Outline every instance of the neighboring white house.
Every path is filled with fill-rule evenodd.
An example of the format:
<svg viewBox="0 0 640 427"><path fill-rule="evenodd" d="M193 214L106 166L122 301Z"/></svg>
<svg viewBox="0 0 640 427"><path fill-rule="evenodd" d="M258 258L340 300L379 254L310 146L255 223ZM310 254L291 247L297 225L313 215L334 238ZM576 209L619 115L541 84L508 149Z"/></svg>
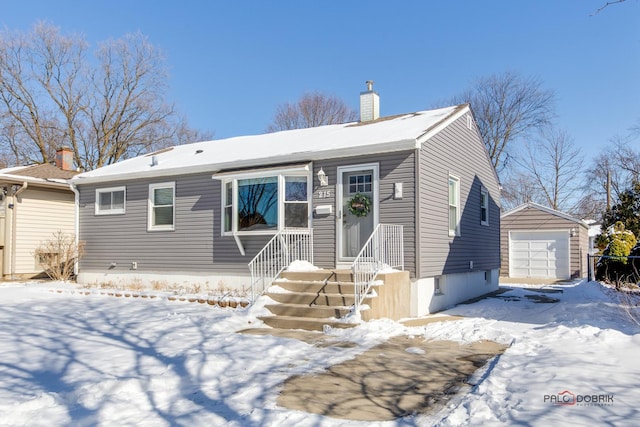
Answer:
<svg viewBox="0 0 640 427"><path fill-rule="evenodd" d="M79 173L70 169L73 162L69 149L61 149L58 153L56 165L44 164L6 168L0 170L0 262L3 279L29 278L36 277L42 274L44 270L35 254L35 250L43 242L52 238L57 231L75 234L75 196L67 180Z"/></svg>

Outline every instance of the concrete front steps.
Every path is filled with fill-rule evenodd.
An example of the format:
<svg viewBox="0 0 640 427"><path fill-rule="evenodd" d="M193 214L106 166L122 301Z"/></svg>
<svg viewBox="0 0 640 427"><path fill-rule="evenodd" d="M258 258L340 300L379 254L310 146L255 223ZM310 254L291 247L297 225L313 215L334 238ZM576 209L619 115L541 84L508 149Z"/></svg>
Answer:
<svg viewBox="0 0 640 427"><path fill-rule="evenodd" d="M306 272L284 271L264 294L275 302L265 306L273 315L259 317L265 324L274 328L285 329L324 330L325 325L335 328L350 328L358 325L340 320L349 313L354 302L354 285L351 270L315 270ZM410 307L411 283L408 271L393 271L379 274L375 279L379 284L374 287L375 295L366 297L363 302L367 309L361 310L360 314L363 321L384 318L399 320L410 316Z"/></svg>
<svg viewBox="0 0 640 427"><path fill-rule="evenodd" d="M304 272L289 272L285 271L274 281L273 286L264 294L276 302L265 306L274 315L259 317L266 324L274 328L287 329L299 329L323 331L326 325L333 328L349 328L357 325L338 320L349 314L354 303L354 286L351 271L345 270L316 270ZM367 297L363 304L368 304L372 297Z"/></svg>

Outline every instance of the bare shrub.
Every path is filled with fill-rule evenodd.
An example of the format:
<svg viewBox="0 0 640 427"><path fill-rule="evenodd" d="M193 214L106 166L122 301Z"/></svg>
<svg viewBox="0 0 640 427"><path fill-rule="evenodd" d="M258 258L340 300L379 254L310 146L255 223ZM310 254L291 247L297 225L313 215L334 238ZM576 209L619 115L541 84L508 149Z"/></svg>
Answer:
<svg viewBox="0 0 640 427"><path fill-rule="evenodd" d="M44 268L45 272L51 279L56 280L67 281L73 276L75 262L82 256L84 247L84 242L77 242L75 236L59 230L53 234L51 239L41 243L34 253L40 265Z"/></svg>
<svg viewBox="0 0 640 427"><path fill-rule="evenodd" d="M168 282L164 281L162 281L152 280L151 282L152 290L156 291L160 291L167 290L168 286Z"/></svg>
<svg viewBox="0 0 640 427"><path fill-rule="evenodd" d="M618 293L622 309L626 314L633 324L640 326L640 295L639 290L637 286L627 287L620 289Z"/></svg>

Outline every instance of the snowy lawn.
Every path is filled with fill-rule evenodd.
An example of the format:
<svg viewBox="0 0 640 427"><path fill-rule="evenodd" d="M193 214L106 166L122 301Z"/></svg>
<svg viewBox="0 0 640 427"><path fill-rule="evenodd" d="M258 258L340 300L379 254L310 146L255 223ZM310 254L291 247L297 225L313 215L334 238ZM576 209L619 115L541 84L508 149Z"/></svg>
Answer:
<svg viewBox="0 0 640 427"><path fill-rule="evenodd" d="M640 392L640 328L629 320L612 292L594 282L561 286L563 293L545 294L561 301L542 305L525 296L541 295L520 284L502 295L452 309L445 314L467 316L462 320L409 328L387 320L373 321L354 329L330 331L336 340L352 340L360 345L319 347L291 339L240 334L235 331L261 324L255 317L265 312L260 306L241 310L223 309L203 304L153 299L108 297L95 292L86 296L63 284L0 284L0 425L58 426L62 425L163 426L177 425L280 426L369 426L373 423L338 420L278 407L275 402L287 376L319 370L351 358L391 336L405 334L437 340L448 339L464 342L488 339L512 345L506 352L473 378L474 387L453 399L447 407L434 414L413 416L373 425L473 425L638 425ZM65 290L60 293L48 290L53 287Z"/></svg>

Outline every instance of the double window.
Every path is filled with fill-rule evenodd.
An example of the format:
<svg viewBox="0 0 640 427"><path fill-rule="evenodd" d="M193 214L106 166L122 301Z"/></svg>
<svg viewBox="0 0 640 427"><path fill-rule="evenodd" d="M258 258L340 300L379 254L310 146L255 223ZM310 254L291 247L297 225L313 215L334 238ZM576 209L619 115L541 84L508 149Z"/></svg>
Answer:
<svg viewBox="0 0 640 427"><path fill-rule="evenodd" d="M175 182L165 183L149 184L148 214L148 231L165 230L175 230Z"/></svg>
<svg viewBox="0 0 640 427"><path fill-rule="evenodd" d="M125 210L126 190L124 186L119 187L115 187L99 189L96 190L95 205L95 215L101 215L124 214Z"/></svg>
<svg viewBox="0 0 640 427"><path fill-rule="evenodd" d="M272 233L285 228L309 228L310 198L310 180L307 172L284 171L277 173L272 172L267 174L255 174L245 177L229 177L223 180L223 222L222 229L224 234L244 233L249 234Z"/></svg>

